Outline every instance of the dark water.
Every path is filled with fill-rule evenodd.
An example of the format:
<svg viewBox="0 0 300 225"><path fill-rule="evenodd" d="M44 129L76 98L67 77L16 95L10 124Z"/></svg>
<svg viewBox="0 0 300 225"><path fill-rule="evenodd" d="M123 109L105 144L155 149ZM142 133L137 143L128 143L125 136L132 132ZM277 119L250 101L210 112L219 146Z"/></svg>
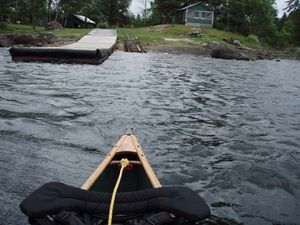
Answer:
<svg viewBox="0 0 300 225"><path fill-rule="evenodd" d="M78 186L82 184L127 128L134 128L148 158L163 185L186 185L196 190L212 205L211 209L215 215L232 218L247 224L300 224L300 87L300 63L295 61L267 61L249 62L227 61L180 55L150 54L139 55L116 52L102 66L78 65L62 65L23 63L12 63L6 49L0 49L0 225L25 224L25 219L18 207L19 202L29 193L46 182L59 181Z"/></svg>

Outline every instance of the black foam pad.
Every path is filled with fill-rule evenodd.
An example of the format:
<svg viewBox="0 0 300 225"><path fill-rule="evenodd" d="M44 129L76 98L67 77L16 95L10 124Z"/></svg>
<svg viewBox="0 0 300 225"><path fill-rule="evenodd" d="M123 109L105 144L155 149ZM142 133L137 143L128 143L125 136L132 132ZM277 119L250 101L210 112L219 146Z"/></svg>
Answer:
<svg viewBox="0 0 300 225"><path fill-rule="evenodd" d="M204 200L194 191L185 187L162 187L132 192L123 192L117 194L114 210L114 214L123 214L140 213L158 211L165 211L174 214L175 216L184 218L193 221L204 219L210 216L210 209ZM36 218L43 217L47 215L54 215L62 211L69 211L82 212L92 214L108 214L111 197L110 193L93 192L84 190L61 183L56 182L52 182L44 185L35 191L22 201L20 205L21 210L30 218Z"/></svg>

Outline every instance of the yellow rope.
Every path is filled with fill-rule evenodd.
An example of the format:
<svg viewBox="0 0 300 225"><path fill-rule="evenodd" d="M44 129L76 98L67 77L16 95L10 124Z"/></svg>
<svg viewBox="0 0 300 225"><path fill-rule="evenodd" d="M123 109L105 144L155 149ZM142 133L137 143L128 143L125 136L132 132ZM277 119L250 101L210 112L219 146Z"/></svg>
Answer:
<svg viewBox="0 0 300 225"><path fill-rule="evenodd" d="M114 204L117 191L120 184L121 179L122 177L123 171L129 164L129 160L127 159L123 159L120 161L121 167L120 171L119 176L116 183L113 191L111 200L110 204L109 213L108 221L108 225L111 225L112 223L112 219Z"/></svg>

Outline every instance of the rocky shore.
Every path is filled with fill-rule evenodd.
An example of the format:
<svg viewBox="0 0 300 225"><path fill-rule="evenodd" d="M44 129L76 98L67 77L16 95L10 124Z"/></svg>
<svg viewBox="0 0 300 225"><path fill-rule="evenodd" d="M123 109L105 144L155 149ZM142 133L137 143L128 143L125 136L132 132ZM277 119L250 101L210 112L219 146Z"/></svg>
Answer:
<svg viewBox="0 0 300 225"><path fill-rule="evenodd" d="M259 49L243 48L234 46L230 47L221 45L220 43L214 42L215 43L210 43L204 46L198 47L188 47L165 45L158 45L144 44L143 47L147 52L161 53L176 54L189 54L207 57L224 59L233 60L231 59L248 61L255 60L276 60L285 59L300 60L300 50L296 49L293 51L286 51L286 52L273 49L262 49L264 48ZM124 51L124 47L122 42L119 42L117 46L117 50Z"/></svg>
<svg viewBox="0 0 300 225"><path fill-rule="evenodd" d="M33 34L10 34L0 35L0 47L22 46L27 47L32 47L30 46L36 47L59 46L71 43L77 40L71 37L57 37L51 33L35 33Z"/></svg>
<svg viewBox="0 0 300 225"><path fill-rule="evenodd" d="M208 44L207 46L201 47L185 47L163 46L150 46L146 48L148 52L156 52L172 54L189 54L215 58L225 59L232 60L232 59L239 60L249 61L254 60L278 60L283 59L300 60L300 50L286 51L287 52L271 49L241 49L234 47L227 47L219 45L213 44Z"/></svg>

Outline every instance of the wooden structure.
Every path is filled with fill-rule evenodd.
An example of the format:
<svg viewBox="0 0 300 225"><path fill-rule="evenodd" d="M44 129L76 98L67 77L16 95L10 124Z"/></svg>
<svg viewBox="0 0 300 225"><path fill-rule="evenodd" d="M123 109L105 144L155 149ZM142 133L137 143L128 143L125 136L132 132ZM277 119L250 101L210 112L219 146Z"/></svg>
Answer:
<svg viewBox="0 0 300 225"><path fill-rule="evenodd" d="M176 15L176 22L181 23L186 25L197 26L212 27L213 25L214 17L214 13L212 9L200 2L194 4L192 4L177 10Z"/></svg>
<svg viewBox="0 0 300 225"><path fill-rule="evenodd" d="M127 37L124 41L124 47L125 51L131 53L129 52L142 53L146 53L146 52L143 47L136 39L129 36L127 36Z"/></svg>
<svg viewBox="0 0 300 225"><path fill-rule="evenodd" d="M59 47L12 47L9 51L14 61L23 61L27 62L36 61L44 62L65 63L78 63L95 64L99 64L103 62L113 51L117 40L117 30L101 29L93 29L93 30L76 42L71 44Z"/></svg>
<svg viewBox="0 0 300 225"><path fill-rule="evenodd" d="M131 168L124 176L123 182L119 188L120 192L129 191L135 191L143 189L152 188L156 188L161 187L160 183L147 160L145 155L134 134L124 134L121 138L102 162L84 184L81 188L87 190L91 190L98 191L107 192L111 193L115 184L115 181L118 175L119 170L118 166L122 158L126 158L130 160Z"/></svg>

